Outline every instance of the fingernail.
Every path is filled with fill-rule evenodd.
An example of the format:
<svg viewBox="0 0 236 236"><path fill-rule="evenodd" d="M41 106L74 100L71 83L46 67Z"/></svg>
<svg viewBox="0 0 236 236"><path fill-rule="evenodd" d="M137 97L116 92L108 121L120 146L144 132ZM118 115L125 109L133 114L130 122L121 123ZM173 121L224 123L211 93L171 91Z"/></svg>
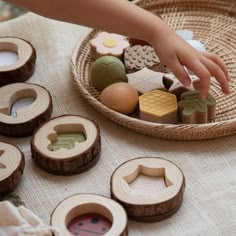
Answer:
<svg viewBox="0 0 236 236"><path fill-rule="evenodd" d="M189 80L184 80L183 83L184 86L190 86L191 85L191 81Z"/></svg>

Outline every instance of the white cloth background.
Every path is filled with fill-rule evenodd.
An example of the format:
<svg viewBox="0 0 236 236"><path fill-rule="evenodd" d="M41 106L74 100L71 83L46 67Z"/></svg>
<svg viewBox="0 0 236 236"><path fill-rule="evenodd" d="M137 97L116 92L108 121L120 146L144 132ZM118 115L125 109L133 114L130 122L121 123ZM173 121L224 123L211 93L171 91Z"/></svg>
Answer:
<svg viewBox="0 0 236 236"><path fill-rule="evenodd" d="M16 192L26 204L26 206L42 219L46 224L50 224L50 215L57 204L68 196L78 193L95 193L110 196L110 178L116 167L125 161L135 157L162 157L176 163L182 170L186 178L186 187L183 204L179 211L169 219L155 223L139 223L129 220L129 236L145 236L169 236L173 235L188 236L224 235L229 236L236 235L236 226L235 222L236 212L236 176L235 172L236 162L236 135L208 141L167 141L138 134L122 127L105 118L91 107L80 95L70 75L70 60L74 46L88 29L84 27L53 21L30 13L16 19L0 24L0 36L14 36L23 38L29 41L35 46L37 53L36 72L29 81L45 86L52 95L54 108L52 117L64 114L78 114L95 120L101 128L102 147L101 158L97 165L85 173L68 177L51 175L40 169L32 162L29 142L31 138L8 138L0 135L0 140L17 145L25 153L26 165L24 175Z"/></svg>

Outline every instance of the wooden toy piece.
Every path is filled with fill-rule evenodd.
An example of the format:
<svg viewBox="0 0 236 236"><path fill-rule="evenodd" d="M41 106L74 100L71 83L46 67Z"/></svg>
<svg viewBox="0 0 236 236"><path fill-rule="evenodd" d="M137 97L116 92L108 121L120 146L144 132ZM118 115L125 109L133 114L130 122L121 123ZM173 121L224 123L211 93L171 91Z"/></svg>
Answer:
<svg viewBox="0 0 236 236"><path fill-rule="evenodd" d="M163 72L163 66L162 66L158 57L155 52L153 47L146 45L145 46L135 45L136 46L129 47L125 49L124 58L124 62L128 73L132 73L136 71L140 70L146 67L152 70L160 72Z"/></svg>
<svg viewBox="0 0 236 236"><path fill-rule="evenodd" d="M114 172L111 178L111 194L112 198L121 204L125 209L129 217L138 221L150 222L162 220L174 214L179 208L182 202L185 186L185 179L180 169L171 162L160 158L150 157L144 157L142 158L137 158L126 162L119 166Z"/></svg>
<svg viewBox="0 0 236 236"><path fill-rule="evenodd" d="M47 90L43 87L35 84L23 83L15 83L13 84L7 85L0 88L0 95L1 93L0 102L0 133L4 135L11 136L30 136L33 132L40 124L49 119L52 111L52 101L51 96ZM29 99L35 102L29 105L27 103L21 108L13 105L23 99Z"/></svg>
<svg viewBox="0 0 236 236"><path fill-rule="evenodd" d="M19 183L24 171L25 161L23 153L16 147L10 144L0 142L0 196L13 190L17 185Z"/></svg>
<svg viewBox="0 0 236 236"><path fill-rule="evenodd" d="M1 86L12 83L23 82L30 78L34 72L36 59L36 52L33 46L27 41L20 38L10 37L0 37L0 51L6 51L13 52L17 54L18 60L13 64L8 65L0 66L0 86Z"/></svg>
<svg viewBox="0 0 236 236"><path fill-rule="evenodd" d="M101 91L108 86L114 83L121 82L125 82L127 81L126 74L126 70L124 64L118 58L111 56L103 56L105 57L101 57L94 62L91 66L90 69L89 78L93 86L100 91Z"/></svg>
<svg viewBox="0 0 236 236"><path fill-rule="evenodd" d="M139 97L140 117L140 119L147 121L159 123L176 123L177 121L177 100L175 95L165 92L159 90L155 90L151 92L150 92Z"/></svg>
<svg viewBox="0 0 236 236"><path fill-rule="evenodd" d="M165 90L165 87L163 83L163 76L164 74L160 72L156 72L147 68L144 68L139 71L133 73L127 74L128 82L131 85L141 94L144 94L152 91L157 89L160 90Z"/></svg>
<svg viewBox="0 0 236 236"><path fill-rule="evenodd" d="M203 100L200 97L200 91L196 90L195 91L191 91L183 93L181 96L181 101L178 102L179 112L179 116L183 123L188 124L202 124L214 119L216 115L216 101L214 97L210 94L208 93L207 97Z"/></svg>
<svg viewBox="0 0 236 236"><path fill-rule="evenodd" d="M189 86L185 86L177 79L175 75L171 73L166 73L168 74L164 74L163 81L164 84L166 89L171 93L175 94L177 96L177 100L179 100L182 93L189 91L191 91L195 90L195 87L198 88L200 87L200 80L197 76L191 75L189 75L190 79L191 79L191 83Z"/></svg>
<svg viewBox="0 0 236 236"><path fill-rule="evenodd" d="M92 236L93 235L120 236L124 236L128 235L127 220L127 215L123 207L113 200L106 197L100 195L90 194L78 194L68 198L63 201L57 206L52 214L51 219L51 226L58 228L61 232L63 236L80 235Z"/></svg>
<svg viewBox="0 0 236 236"><path fill-rule="evenodd" d="M90 40L92 58L96 59L100 57L110 55L121 59L123 56L125 47L126 48L130 46L128 45L130 45L128 41L124 36L112 33L104 32L99 32L96 37Z"/></svg>
<svg viewBox="0 0 236 236"><path fill-rule="evenodd" d="M101 147L100 131L98 126L92 121L80 116L68 115L57 117L52 119L40 126L35 132L31 139L31 144L32 158L38 166L50 173L62 175L69 175L79 173L87 170L97 163Z"/></svg>
<svg viewBox="0 0 236 236"><path fill-rule="evenodd" d="M144 46L147 45L151 46L149 43L143 40L138 39L134 38L129 38L129 43L130 41L131 46L138 45Z"/></svg>
<svg viewBox="0 0 236 236"><path fill-rule="evenodd" d="M100 100L103 104L112 109L121 113L126 114L131 114L136 108L138 104L139 96L138 98L138 93L135 88L130 85L130 84L124 82L120 82L111 85L107 87L102 91Z"/></svg>

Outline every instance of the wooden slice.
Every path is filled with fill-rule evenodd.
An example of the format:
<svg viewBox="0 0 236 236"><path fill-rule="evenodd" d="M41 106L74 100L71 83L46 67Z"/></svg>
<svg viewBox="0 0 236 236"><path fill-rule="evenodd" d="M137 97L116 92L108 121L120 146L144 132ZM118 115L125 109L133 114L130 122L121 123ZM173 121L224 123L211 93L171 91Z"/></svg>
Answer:
<svg viewBox="0 0 236 236"><path fill-rule="evenodd" d="M21 178L23 174L25 163L25 161L23 153L16 147L12 145L6 143L0 142L0 195L7 193L13 190L20 181Z"/></svg>
<svg viewBox="0 0 236 236"><path fill-rule="evenodd" d="M38 166L51 173L62 175L68 175L82 172L90 168L97 163L99 159L99 155L101 148L101 144L100 131L98 125L86 118L80 116L66 115L52 119L37 129L31 140L32 157Z"/></svg>
<svg viewBox="0 0 236 236"><path fill-rule="evenodd" d="M16 63L12 65L1 66L0 69L0 86L6 85L7 84L19 82L23 82L30 78L34 72L35 68L36 56L36 51L32 45L32 44L25 40L20 38L10 37L0 37L0 51L8 51L13 52L17 54L18 59Z"/></svg>
<svg viewBox="0 0 236 236"><path fill-rule="evenodd" d="M111 178L111 197L122 204L126 210L129 217L135 220L140 221L149 222L162 220L174 214L179 208L182 202L185 185L185 179L180 169L171 162L160 158L138 158L131 160L124 163L116 169Z"/></svg>
<svg viewBox="0 0 236 236"><path fill-rule="evenodd" d="M52 99L50 94L45 88L35 84L23 83L16 83L1 87L0 90L1 97L0 98L0 133L4 135L11 136L27 136L31 135L36 128L42 123L50 118L52 111ZM26 104L24 107L18 108L18 110L13 109L15 114L11 114L13 105L18 101L27 98L33 98L34 102L30 105Z"/></svg>
<svg viewBox="0 0 236 236"><path fill-rule="evenodd" d="M86 235L95 235L118 236L124 236L128 235L127 220L127 216L125 211L121 205L114 201L106 197L100 195L90 194L79 194L70 197L61 202L55 209L51 217L51 225L56 228L60 230L63 236L67 236L76 235L75 233L79 233L77 235L85 235L86 231L88 233ZM74 234L71 233L72 231L68 229L71 221L73 221L76 217L88 215L89 214L97 214L111 222L111 228L107 232L102 233L99 226L99 218L91 223L85 220L78 223L76 228L75 226L73 230ZM92 224L96 223L96 227ZM106 229L101 229L104 231Z"/></svg>

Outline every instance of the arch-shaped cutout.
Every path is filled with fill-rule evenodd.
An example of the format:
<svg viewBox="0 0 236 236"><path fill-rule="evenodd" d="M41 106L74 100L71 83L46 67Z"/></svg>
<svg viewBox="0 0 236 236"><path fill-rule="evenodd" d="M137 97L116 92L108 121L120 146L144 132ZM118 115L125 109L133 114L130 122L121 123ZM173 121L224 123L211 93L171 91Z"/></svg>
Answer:
<svg viewBox="0 0 236 236"><path fill-rule="evenodd" d="M62 148L67 149L69 150L74 148L76 143L81 143L85 141L86 141L87 137L86 131L83 125L81 124L59 124L61 125L56 125L54 128L54 132L48 135L48 140L52 143L48 146L48 150L52 151L56 151Z"/></svg>
<svg viewBox="0 0 236 236"><path fill-rule="evenodd" d="M165 189L173 185L173 184L167 177L165 173L165 168L153 168L147 167L143 165L139 165L133 172L123 178L127 183L132 192L133 192L140 195L149 195L151 194L160 192Z"/></svg>

